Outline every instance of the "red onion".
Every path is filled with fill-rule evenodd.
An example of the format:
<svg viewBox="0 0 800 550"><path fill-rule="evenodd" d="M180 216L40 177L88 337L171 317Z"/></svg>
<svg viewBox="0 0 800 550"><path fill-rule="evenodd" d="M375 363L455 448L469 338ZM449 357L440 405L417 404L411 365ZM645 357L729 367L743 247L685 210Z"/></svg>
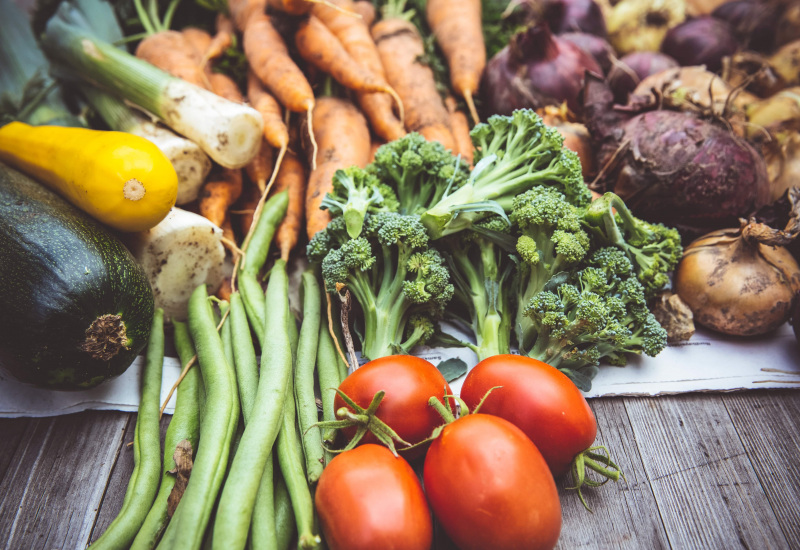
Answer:
<svg viewBox="0 0 800 550"><path fill-rule="evenodd" d="M538 109L548 105L557 105L566 101L569 108L575 112L580 110L578 96L583 86L585 71L602 75L599 65L588 53L571 43L553 35L546 24L539 24L522 31L512 38L510 44L493 57L487 64L481 84L481 94L487 115L494 114L510 115L515 109L526 108Z"/></svg>
<svg viewBox="0 0 800 550"><path fill-rule="evenodd" d="M611 69L608 74L608 82L614 94L615 102L622 104L626 103L629 95L643 79L671 68L675 68L679 66L678 62L668 55L657 52L644 51L631 53L622 57Z"/></svg>
<svg viewBox="0 0 800 550"><path fill-rule="evenodd" d="M544 8L544 20L555 34L562 34L568 32L582 32L606 38L607 32L604 16L599 5L592 0L546 0Z"/></svg>
<svg viewBox="0 0 800 550"><path fill-rule="evenodd" d="M697 235L714 229L737 225L739 217L745 216L770 200L770 186L763 158L744 140L736 136L725 127L701 118L691 112L659 110L637 113L613 108L613 95L607 84L589 73L584 92L584 115L587 126L596 144L598 169L605 170L601 185L619 195L637 216L647 220L677 227L688 235Z"/></svg>
<svg viewBox="0 0 800 550"><path fill-rule="evenodd" d="M732 0L719 6L712 12L711 16L727 23L739 42L744 48L761 52L769 52L774 48L776 33L780 12L777 8L777 4L773 2L760 2L753 0Z"/></svg>
<svg viewBox="0 0 800 550"><path fill-rule="evenodd" d="M723 57L732 55L739 49L739 44L727 23L709 16L705 16L685 21L669 30L661 45L661 52L671 56L683 66L698 65L705 65L709 71L716 72L721 69Z"/></svg>
<svg viewBox="0 0 800 550"><path fill-rule="evenodd" d="M558 35L562 39L571 42L591 55L597 62L604 74L607 74L611 68L616 55L612 47L608 41L596 35L580 32L571 32Z"/></svg>

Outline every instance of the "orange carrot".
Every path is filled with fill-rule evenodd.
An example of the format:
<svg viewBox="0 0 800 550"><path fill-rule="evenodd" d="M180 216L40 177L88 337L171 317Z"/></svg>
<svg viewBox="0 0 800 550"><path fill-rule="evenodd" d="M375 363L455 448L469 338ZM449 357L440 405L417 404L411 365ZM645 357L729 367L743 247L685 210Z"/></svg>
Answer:
<svg viewBox="0 0 800 550"><path fill-rule="evenodd" d="M358 0L353 2L352 9L353 12L361 16L361 19L367 27L371 27L376 18L376 11L374 6L370 0Z"/></svg>
<svg viewBox="0 0 800 550"><path fill-rule="evenodd" d="M386 84L384 68L368 26L363 20L346 15L329 6L318 5L313 8L312 12L339 40L349 56L374 77L379 82ZM402 120L396 117L393 111L392 97L385 93L358 93L358 99L362 109L377 135L388 141L398 139L406 133ZM338 8L354 11L354 3L350 0L331 0Z"/></svg>
<svg viewBox="0 0 800 550"><path fill-rule="evenodd" d="M273 170L273 150L266 139L262 139L261 147L258 154L249 164L245 166L245 170L249 178L256 186L261 194L264 192L268 181Z"/></svg>
<svg viewBox="0 0 800 550"><path fill-rule="evenodd" d="M202 55L209 47L212 41L211 35L205 30L195 27L185 27L180 31L186 40L191 44L195 51Z"/></svg>
<svg viewBox="0 0 800 550"><path fill-rule="evenodd" d="M228 214L228 209L239 197L242 191L242 174L241 169L227 169L223 168L215 177L211 177L204 185L199 198L198 209L200 214L221 228Z"/></svg>
<svg viewBox="0 0 800 550"><path fill-rule="evenodd" d="M315 5L322 5L335 6L336 1L320 0L267 0L267 6L274 10L291 15L307 15ZM354 12L335 7L335 9L339 9L352 17L359 17Z"/></svg>
<svg viewBox="0 0 800 550"><path fill-rule="evenodd" d="M332 179L336 170L355 165L363 167L370 161L370 135L366 120L360 111L348 100L331 97L323 97L318 99L317 104L313 112L313 125L319 147L316 153L316 168L311 170L305 197L306 229L309 239L318 231L325 228L330 220L330 212L319 208L326 193L332 189Z"/></svg>
<svg viewBox="0 0 800 550"><path fill-rule="evenodd" d="M237 216L237 228L241 235L246 235L250 229L256 208L261 197L261 193L253 180L244 182L242 194L239 199L230 210L230 214Z"/></svg>
<svg viewBox="0 0 800 550"><path fill-rule="evenodd" d="M186 39L182 33L178 31L168 30L149 35L142 40L137 47L136 52L137 57L150 63L176 77L206 89L205 79L203 71L200 67L202 56Z"/></svg>
<svg viewBox="0 0 800 550"><path fill-rule="evenodd" d="M450 124L456 144L456 148L453 152L460 155L467 164L472 165L474 152L473 145L470 135L470 127L468 119L465 113L456 109L456 102L452 97L448 96L445 100L445 104L448 110L450 118Z"/></svg>
<svg viewBox="0 0 800 550"><path fill-rule="evenodd" d="M260 112L264 121L264 136L269 144L273 147L279 149L287 147L289 142L289 137L288 130L284 122L281 107L274 97L265 90L261 81L252 71L248 71L247 97L252 107Z"/></svg>
<svg viewBox="0 0 800 550"><path fill-rule="evenodd" d="M231 278L226 276L222 281L221 286L216 290L215 296L220 300L229 302L232 291Z"/></svg>
<svg viewBox="0 0 800 550"><path fill-rule="evenodd" d="M378 141L372 141L370 149L369 159L369 163L372 163L374 161L377 150L383 145L384 145L384 142Z"/></svg>
<svg viewBox="0 0 800 550"><path fill-rule="evenodd" d="M216 59L222 55L232 44L235 30L232 20L223 13L218 13L216 20L216 33L208 46L203 51L201 67L205 67L209 60Z"/></svg>
<svg viewBox="0 0 800 550"><path fill-rule="evenodd" d="M208 79L211 86L211 90L216 94L230 101L238 103L244 103L244 98L237 84L228 76L222 73L212 73L208 75Z"/></svg>
<svg viewBox="0 0 800 550"><path fill-rule="evenodd" d="M275 237L282 259L288 260L290 253L298 243L304 215L304 199L307 182L307 176L305 168L296 155L290 152L286 155L280 168L271 193L275 194L288 189L288 205L286 215L278 227Z"/></svg>
<svg viewBox="0 0 800 550"><path fill-rule="evenodd" d="M365 69L350 55L341 42L318 17L311 15L305 21L301 22L295 35L295 42L301 57L316 67L330 75L341 84L349 89L361 92L383 92L388 93L397 99L398 105L402 104L397 95L380 75L376 75Z"/></svg>
<svg viewBox="0 0 800 550"><path fill-rule="evenodd" d="M475 123L480 122L473 101L473 96L478 90L482 73L486 63L486 56L482 28L482 10L480 0L428 0L426 7L426 18L430 27L448 62L452 87L464 97Z"/></svg>
<svg viewBox="0 0 800 550"><path fill-rule="evenodd" d="M264 13L266 9L266 0L228 0L228 8L235 27L242 33L247 26L247 22L251 16L256 13Z"/></svg>
<svg viewBox="0 0 800 550"><path fill-rule="evenodd" d="M375 24L371 30L382 61L388 83L395 89L402 100L405 110L405 126L408 131L418 132L427 139L439 141L446 149L455 150L455 141L449 123L449 114L438 92L433 72L429 67L418 62L425 52L422 38L414 25L400 17L390 17Z"/></svg>

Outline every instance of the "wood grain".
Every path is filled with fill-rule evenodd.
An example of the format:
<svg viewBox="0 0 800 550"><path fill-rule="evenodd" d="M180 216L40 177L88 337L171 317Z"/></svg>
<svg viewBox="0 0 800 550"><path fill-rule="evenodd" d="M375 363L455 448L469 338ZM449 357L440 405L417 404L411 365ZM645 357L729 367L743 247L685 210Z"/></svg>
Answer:
<svg viewBox="0 0 800 550"><path fill-rule="evenodd" d="M675 548L731 549L736 548L787 548L787 541L727 411L721 396L688 394L654 399L624 399L634 434L671 546Z"/></svg>
<svg viewBox="0 0 800 550"><path fill-rule="evenodd" d="M81 548L85 546L119 446L128 414L115 412L102 413L82 413L59 417L30 420L9 467L0 484L0 541L9 549L26 549Z"/></svg>
<svg viewBox="0 0 800 550"><path fill-rule="evenodd" d="M800 432L797 427L800 416L800 391L776 391L775 392L739 393L723 396L723 400L770 503L781 525L790 548L800 548L800 442Z"/></svg>
<svg viewBox="0 0 800 550"><path fill-rule="evenodd" d="M2 445L0 445L0 481L4 478L7 470L10 464L24 435L28 430L28 426L34 420L22 418L24 419L0 419L0 434L2 434Z"/></svg>

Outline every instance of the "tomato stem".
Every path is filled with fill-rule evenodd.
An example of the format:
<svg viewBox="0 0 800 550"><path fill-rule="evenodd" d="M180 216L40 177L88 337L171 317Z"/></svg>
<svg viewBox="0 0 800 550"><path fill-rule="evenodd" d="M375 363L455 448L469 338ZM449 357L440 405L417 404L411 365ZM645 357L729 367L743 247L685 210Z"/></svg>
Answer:
<svg viewBox="0 0 800 550"><path fill-rule="evenodd" d="M603 485L610 480L618 481L620 477L624 478L620 468L611 458L606 446L595 446L585 450L577 455L573 462L571 470L575 486L568 489L576 490L581 501L584 506L588 511L592 511L586 502L582 492L582 487L585 485L589 487L598 487ZM586 468L593 470L603 476L602 481L596 481L586 476ZM602 449L602 453L594 452Z"/></svg>
<svg viewBox="0 0 800 550"><path fill-rule="evenodd" d="M428 402L430 406L434 408L442 417L446 423L450 423L455 421L455 417L450 409L441 402L436 396L430 398Z"/></svg>

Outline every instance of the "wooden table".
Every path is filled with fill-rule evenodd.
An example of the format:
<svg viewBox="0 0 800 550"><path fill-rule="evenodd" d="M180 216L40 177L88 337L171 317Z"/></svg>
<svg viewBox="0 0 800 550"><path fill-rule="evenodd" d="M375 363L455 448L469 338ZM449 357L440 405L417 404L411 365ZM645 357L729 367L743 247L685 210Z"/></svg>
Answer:
<svg viewBox="0 0 800 550"><path fill-rule="evenodd" d="M606 398L590 400L599 422L598 443L607 445L625 473L625 480L584 492L593 513L586 512L574 492L566 490L570 480L560 480L564 524L558 548L727 549L800 548L800 390L760 390L725 394L689 394L648 398ZM0 419L0 547L7 549L62 549L83 548L103 532L120 507L132 466L132 452L126 445L132 438L136 415L122 412L87 412L60 417L35 419ZM453 547L441 536L437 536L437 549Z"/></svg>

